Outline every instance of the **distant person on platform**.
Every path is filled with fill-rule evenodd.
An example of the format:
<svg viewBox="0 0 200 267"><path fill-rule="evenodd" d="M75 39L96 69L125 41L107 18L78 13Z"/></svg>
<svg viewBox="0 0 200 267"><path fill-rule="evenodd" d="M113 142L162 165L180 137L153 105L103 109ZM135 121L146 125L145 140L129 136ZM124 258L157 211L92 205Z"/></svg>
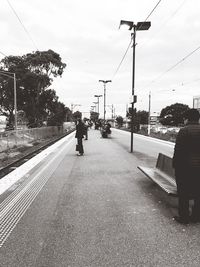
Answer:
<svg viewBox="0 0 200 267"><path fill-rule="evenodd" d="M88 133L89 125L87 120L85 120L84 123L85 131L84 136L85 134L85 140L88 140Z"/></svg>
<svg viewBox="0 0 200 267"><path fill-rule="evenodd" d="M81 119L82 118L78 118L76 126L76 131L75 138L77 138L77 140L76 151L80 152L76 155L81 156L85 153L84 152L82 140L84 138L85 130L85 126Z"/></svg>
<svg viewBox="0 0 200 267"><path fill-rule="evenodd" d="M173 218L178 222L183 224L187 224L190 222L200 222L200 126L199 121L200 115L197 109L190 109L184 113L184 121L185 127L181 128L177 136L176 142L174 150L173 162L173 166L175 169L175 174L177 187L178 199L178 215ZM190 198L194 200L194 204L192 208L192 212L190 216L189 209L189 202Z"/></svg>

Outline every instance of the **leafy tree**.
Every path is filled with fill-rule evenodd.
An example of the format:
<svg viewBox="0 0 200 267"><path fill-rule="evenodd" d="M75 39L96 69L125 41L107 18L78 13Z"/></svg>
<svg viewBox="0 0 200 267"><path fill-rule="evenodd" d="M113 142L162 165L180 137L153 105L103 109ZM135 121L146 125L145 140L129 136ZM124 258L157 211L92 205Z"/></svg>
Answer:
<svg viewBox="0 0 200 267"><path fill-rule="evenodd" d="M53 110L52 110L50 115L47 121L47 125L50 126L62 126L64 121L65 121L66 117L67 109L63 103L57 101L55 102L54 102L53 106Z"/></svg>
<svg viewBox="0 0 200 267"><path fill-rule="evenodd" d="M91 111L90 114L90 119L93 121L97 121L99 118L99 113L97 112Z"/></svg>
<svg viewBox="0 0 200 267"><path fill-rule="evenodd" d="M141 111L137 111L136 108L134 108L133 113L133 124L134 130L135 132L139 131L140 125L141 124L148 124L148 112L143 110ZM130 107L127 113L127 117L131 120L131 109ZM129 127L131 127L130 124L129 122Z"/></svg>
<svg viewBox="0 0 200 267"><path fill-rule="evenodd" d="M0 112L6 116L7 116L8 120L8 125L12 124L14 120L14 114L13 116L14 108L14 74L15 72L17 78L16 80L17 102L19 108L22 102L21 93L21 85L20 81L21 73L21 69L24 68L24 64L22 58L18 56L8 56L10 57L6 57L0 61Z"/></svg>
<svg viewBox="0 0 200 267"><path fill-rule="evenodd" d="M132 109L130 106L127 112L126 117L128 117L130 120L132 116L131 112L132 114ZM134 108L133 111L133 117L137 116L136 115L136 108Z"/></svg>
<svg viewBox="0 0 200 267"><path fill-rule="evenodd" d="M11 123L14 119L14 114L13 116L14 108L14 94L13 83L12 78L11 78L1 75L0 78L0 111L3 115L7 116L8 120L8 124L12 124ZM12 105L11 103L12 101Z"/></svg>
<svg viewBox="0 0 200 267"><path fill-rule="evenodd" d="M77 111L73 113L73 117L75 121L79 118L82 118L82 113L79 111Z"/></svg>
<svg viewBox="0 0 200 267"><path fill-rule="evenodd" d="M138 117L139 124L148 124L148 117L149 113L147 111L141 110L143 111L139 111L136 113L137 119Z"/></svg>
<svg viewBox="0 0 200 267"><path fill-rule="evenodd" d="M0 61L0 70L11 72L16 74L17 82L17 104L18 110L24 110L29 121L29 125L37 126L42 121L45 111L41 105L42 100L40 99L45 90L52 84L53 78L61 76L67 64L62 63L60 55L56 53L52 50L46 51L38 51L31 53L25 55L21 57L17 56L12 56L6 57ZM13 119L13 112L14 108L13 101L13 81L11 78L2 76L0 80L0 105L2 109L9 117L11 122Z"/></svg>
<svg viewBox="0 0 200 267"><path fill-rule="evenodd" d="M177 126L183 123L183 115L185 111L189 109L189 106L184 104L179 103L175 103L162 109L160 115L160 122L164 125Z"/></svg>
<svg viewBox="0 0 200 267"><path fill-rule="evenodd" d="M123 126L123 121L124 123L123 118L122 116L117 116L116 119L118 126L121 127Z"/></svg>
<svg viewBox="0 0 200 267"><path fill-rule="evenodd" d="M68 122L73 120L72 112L67 106L66 108L66 117L65 121L67 121Z"/></svg>
<svg viewBox="0 0 200 267"><path fill-rule="evenodd" d="M44 74L51 78L52 74L54 77L61 76L66 66L66 64L61 62L61 58L59 54L58 54L52 50L47 50L49 51L37 51L33 53L30 53L24 56L26 64L27 64L29 70L33 73L40 74L40 75Z"/></svg>

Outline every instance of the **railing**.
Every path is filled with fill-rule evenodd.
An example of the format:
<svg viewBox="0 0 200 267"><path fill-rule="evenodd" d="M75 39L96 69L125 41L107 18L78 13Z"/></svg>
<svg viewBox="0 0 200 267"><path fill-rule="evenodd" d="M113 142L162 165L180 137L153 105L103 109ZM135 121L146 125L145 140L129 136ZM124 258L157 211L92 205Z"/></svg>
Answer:
<svg viewBox="0 0 200 267"><path fill-rule="evenodd" d="M20 147L29 146L33 146L35 142L37 142L51 138L56 137L58 137L69 131L74 129L75 127L73 123L69 123L69 124L62 126L53 126L37 128L30 128L30 129L7 131L3 133L0 133L0 152L6 151L13 148Z"/></svg>

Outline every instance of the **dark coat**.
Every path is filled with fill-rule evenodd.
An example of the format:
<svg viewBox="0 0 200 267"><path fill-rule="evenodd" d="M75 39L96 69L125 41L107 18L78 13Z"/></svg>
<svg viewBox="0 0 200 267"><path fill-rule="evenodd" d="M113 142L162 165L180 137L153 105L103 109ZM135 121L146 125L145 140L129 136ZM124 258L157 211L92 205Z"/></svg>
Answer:
<svg viewBox="0 0 200 267"><path fill-rule="evenodd" d="M180 130L177 136L176 142L174 150L173 161L173 167L175 168L175 172L177 187L178 194L183 194L192 197L200 195L200 127L199 123L195 122L191 122Z"/></svg>
<svg viewBox="0 0 200 267"><path fill-rule="evenodd" d="M85 131L85 127L83 122L81 121L80 120L76 126L76 131L75 138L81 139L79 138L84 138Z"/></svg>

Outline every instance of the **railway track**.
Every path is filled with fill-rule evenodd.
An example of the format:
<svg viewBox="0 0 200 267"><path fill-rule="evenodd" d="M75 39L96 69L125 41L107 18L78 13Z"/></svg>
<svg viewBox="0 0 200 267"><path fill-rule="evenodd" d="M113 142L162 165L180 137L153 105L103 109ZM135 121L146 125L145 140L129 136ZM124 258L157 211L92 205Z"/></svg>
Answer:
<svg viewBox="0 0 200 267"><path fill-rule="evenodd" d="M50 140L44 144L40 144L40 146L35 148L36 149L32 148L31 151L27 151L24 155L20 156L19 158L8 164L4 166L0 169L0 179L1 179L6 175L8 174L21 165L35 156L48 147L55 143L61 139L74 131L75 129L72 130L70 130L64 134L60 136Z"/></svg>

